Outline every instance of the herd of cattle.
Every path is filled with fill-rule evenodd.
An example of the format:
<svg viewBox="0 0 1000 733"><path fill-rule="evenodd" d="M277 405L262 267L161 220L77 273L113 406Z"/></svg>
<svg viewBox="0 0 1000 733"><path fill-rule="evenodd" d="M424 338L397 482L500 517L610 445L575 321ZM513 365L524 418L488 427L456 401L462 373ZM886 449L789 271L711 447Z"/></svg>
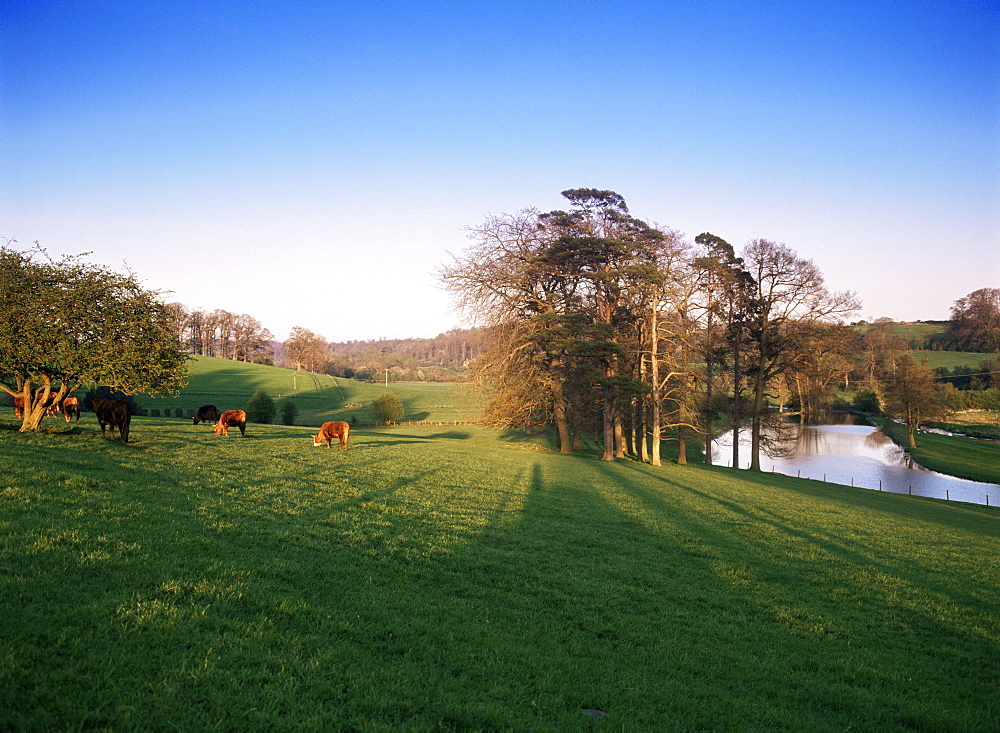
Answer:
<svg viewBox="0 0 1000 733"><path fill-rule="evenodd" d="M113 440L117 428L121 442L128 442L131 419L131 406L124 400L94 399L92 402L92 407L100 425L102 437L106 437L106 429L110 429L110 436ZM241 436L245 436L246 426L246 413L242 410L225 410L220 413L215 405L206 405L199 408L192 419L194 424L214 422L214 434L228 436L229 427L235 427L240 430ZM326 442L328 448L332 446L333 438L338 439L341 450L347 449L350 427L348 423L341 421L324 422L319 433L313 437L313 445L317 447ZM62 413L69 424L73 415L78 423L80 418L80 403L78 398L68 395L60 402L50 405L45 409L48 415L55 416ZM23 414L23 399L19 397L15 399L15 418L21 418Z"/></svg>

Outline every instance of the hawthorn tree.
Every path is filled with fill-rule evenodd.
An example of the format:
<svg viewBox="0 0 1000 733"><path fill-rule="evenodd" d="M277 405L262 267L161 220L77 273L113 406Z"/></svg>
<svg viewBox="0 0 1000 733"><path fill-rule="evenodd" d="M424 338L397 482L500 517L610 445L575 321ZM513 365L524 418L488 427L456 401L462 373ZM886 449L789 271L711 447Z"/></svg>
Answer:
<svg viewBox="0 0 1000 733"><path fill-rule="evenodd" d="M60 400L81 386L96 382L129 395L141 392L153 395L173 394L184 384L187 358L178 339L173 313L160 301L158 293L145 290L132 272L124 274L84 261L82 255L54 258L38 245L28 252L16 249L11 239L0 245L0 389L24 402L21 432L38 430L47 405Z"/></svg>
<svg viewBox="0 0 1000 733"><path fill-rule="evenodd" d="M376 423L392 424L397 422L403 417L404 409L402 403L396 395L390 392L385 392L373 402L373 416Z"/></svg>

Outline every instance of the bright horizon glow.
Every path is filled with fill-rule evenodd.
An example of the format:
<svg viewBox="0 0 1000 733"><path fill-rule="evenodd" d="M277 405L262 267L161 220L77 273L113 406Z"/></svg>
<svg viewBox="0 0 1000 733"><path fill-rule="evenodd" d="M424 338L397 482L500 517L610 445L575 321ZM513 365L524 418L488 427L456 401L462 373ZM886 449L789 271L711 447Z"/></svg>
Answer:
<svg viewBox="0 0 1000 733"><path fill-rule="evenodd" d="M71 2L7 0L0 7L0 234L26 245L37 240L53 255L92 252L88 259L110 267L129 266L147 286L190 308L250 314L282 340L297 325L333 341L434 336L464 323L437 282L434 271L468 246L465 230L494 213L565 208L561 190L584 187L616 190L635 216L694 237L708 230L740 248L752 238L769 238L816 262L831 290L855 290L864 304L854 319L945 320L953 301L981 287L1000 287L1000 8L989 0L954 3L659 2L351 3Z"/></svg>

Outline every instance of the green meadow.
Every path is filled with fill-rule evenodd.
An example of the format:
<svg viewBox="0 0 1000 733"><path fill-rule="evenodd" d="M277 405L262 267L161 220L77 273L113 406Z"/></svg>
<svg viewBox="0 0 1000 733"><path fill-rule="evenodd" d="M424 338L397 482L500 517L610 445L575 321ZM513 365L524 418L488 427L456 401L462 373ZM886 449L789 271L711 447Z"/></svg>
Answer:
<svg viewBox="0 0 1000 733"><path fill-rule="evenodd" d="M1000 353L995 352L987 353L943 351L919 350L910 352L917 361L924 364L931 369L942 367L950 369L961 366L977 368L986 360L1000 360Z"/></svg>
<svg viewBox="0 0 1000 733"><path fill-rule="evenodd" d="M195 355L188 363L188 384L177 397L151 397L141 394L135 399L146 411L158 410L162 416L166 410L174 417L179 409L188 418L202 405L213 404L220 410L244 409L255 391L266 391L276 402L291 399L300 407L296 425L318 426L328 420L345 420L360 425L374 424L372 404L385 390L394 393L404 405L404 421L462 422L475 420L482 410L474 385L463 383L411 382L368 383L321 374Z"/></svg>
<svg viewBox="0 0 1000 733"><path fill-rule="evenodd" d="M91 413L76 428L49 421L51 432L20 434L9 407L0 411L0 602L5 624L0 643L0 730L98 729L531 730L793 729L798 730L995 730L1000 728L1000 548L997 510L720 468L597 461L593 455L561 456L546 441L472 427L404 427L356 430L349 451L312 447L309 427L250 425L246 436L221 437L187 419L136 417L129 445L102 439Z"/></svg>

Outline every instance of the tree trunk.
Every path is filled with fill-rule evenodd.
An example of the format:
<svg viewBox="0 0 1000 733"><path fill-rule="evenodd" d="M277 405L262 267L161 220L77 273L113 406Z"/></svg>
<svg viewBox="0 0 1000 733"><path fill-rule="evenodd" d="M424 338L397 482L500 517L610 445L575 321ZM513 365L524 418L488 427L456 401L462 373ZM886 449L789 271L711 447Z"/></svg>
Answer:
<svg viewBox="0 0 1000 733"><path fill-rule="evenodd" d="M651 351L650 374L652 389L650 401L650 423L652 446L650 461L652 466L661 466L661 439L662 435L661 416L660 383L658 372L658 326L655 304L650 313L650 337Z"/></svg>
<svg viewBox="0 0 1000 733"><path fill-rule="evenodd" d="M732 449L732 468L739 468L739 436L742 414L741 386L742 376L740 358L740 344L738 338L733 353L733 392L731 418L733 422Z"/></svg>
<svg viewBox="0 0 1000 733"><path fill-rule="evenodd" d="M603 453L601 459L603 461L613 461L615 457L615 423L613 411L612 387L606 386L602 388L603 404Z"/></svg>
<svg viewBox="0 0 1000 733"><path fill-rule="evenodd" d="M557 431L559 447L561 453L573 453L573 446L571 442L566 414L565 397L564 399L562 383L557 375L553 382L553 412Z"/></svg>
<svg viewBox="0 0 1000 733"><path fill-rule="evenodd" d="M713 389L712 364L710 360L706 366L707 374L705 398L706 402L706 408L704 412L705 456L705 465L713 465L712 455L713 439L713 416L712 407Z"/></svg>
<svg viewBox="0 0 1000 733"><path fill-rule="evenodd" d="M766 381L764 377L764 368L760 368L755 379L751 429L751 459L749 470L760 471L761 424Z"/></svg>
<svg viewBox="0 0 1000 733"><path fill-rule="evenodd" d="M678 452L677 465L687 465L686 454L686 429L683 425L678 427Z"/></svg>
<svg viewBox="0 0 1000 733"><path fill-rule="evenodd" d="M644 463L649 461L648 445L646 440L647 426L646 420L647 414L647 402L644 395L639 395L636 399L637 406L636 423L635 429L638 433L639 449L639 460ZM639 364L639 380L645 382L646 378L646 361L644 356L640 355Z"/></svg>

